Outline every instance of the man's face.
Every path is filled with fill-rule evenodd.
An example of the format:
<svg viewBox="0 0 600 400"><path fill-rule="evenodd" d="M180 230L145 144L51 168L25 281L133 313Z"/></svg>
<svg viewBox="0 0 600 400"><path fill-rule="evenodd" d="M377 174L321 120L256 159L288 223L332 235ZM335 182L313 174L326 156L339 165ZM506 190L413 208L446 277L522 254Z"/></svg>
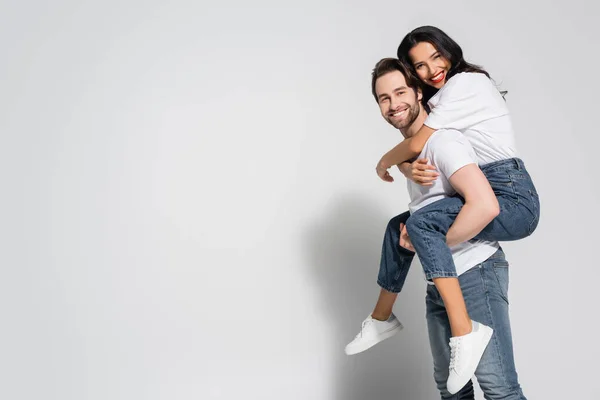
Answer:
<svg viewBox="0 0 600 400"><path fill-rule="evenodd" d="M408 127L415 121L419 114L421 94L417 95L414 90L407 85L404 75L399 71L392 71L378 78L375 85L375 89L381 113L384 119L397 129L404 129Z"/></svg>

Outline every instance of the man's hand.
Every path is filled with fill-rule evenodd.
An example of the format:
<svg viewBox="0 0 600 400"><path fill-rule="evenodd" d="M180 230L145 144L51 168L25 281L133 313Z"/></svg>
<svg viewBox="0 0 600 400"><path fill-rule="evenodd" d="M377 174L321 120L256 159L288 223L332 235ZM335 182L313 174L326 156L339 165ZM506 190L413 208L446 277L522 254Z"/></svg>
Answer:
<svg viewBox="0 0 600 400"><path fill-rule="evenodd" d="M407 232L405 224L401 223L400 226L400 236L399 245L404 248L411 251L415 252L414 248Z"/></svg>
<svg viewBox="0 0 600 400"><path fill-rule="evenodd" d="M376 167L376 171L378 176L383 180L387 182L392 182L394 181L393 177L389 174L388 170L391 166L387 166L383 163L383 159L378 162L378 163Z"/></svg>
<svg viewBox="0 0 600 400"><path fill-rule="evenodd" d="M432 186L434 182L440 174L436 170L435 166L431 165L428 165L429 159L418 159L411 164L407 163L403 163L399 168L406 178L420 185L425 186Z"/></svg>

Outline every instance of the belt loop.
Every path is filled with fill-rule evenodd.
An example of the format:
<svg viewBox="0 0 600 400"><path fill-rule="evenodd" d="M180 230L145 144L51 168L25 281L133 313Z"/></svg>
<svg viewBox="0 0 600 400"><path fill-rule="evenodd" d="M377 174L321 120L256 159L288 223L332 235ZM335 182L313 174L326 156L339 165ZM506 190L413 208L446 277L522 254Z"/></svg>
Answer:
<svg viewBox="0 0 600 400"><path fill-rule="evenodd" d="M522 166L520 160L517 158L514 159L514 160L518 171L522 170Z"/></svg>

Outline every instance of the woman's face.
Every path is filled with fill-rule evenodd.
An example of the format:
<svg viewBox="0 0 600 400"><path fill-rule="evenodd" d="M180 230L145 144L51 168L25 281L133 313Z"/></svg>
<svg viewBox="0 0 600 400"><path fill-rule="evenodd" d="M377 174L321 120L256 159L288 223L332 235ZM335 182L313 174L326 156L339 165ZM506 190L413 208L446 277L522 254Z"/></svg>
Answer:
<svg viewBox="0 0 600 400"><path fill-rule="evenodd" d="M437 89L440 89L446 82L447 73L451 67L450 61L446 58L442 56L432 44L428 42L420 42L409 51L409 56L416 72L419 77L424 83Z"/></svg>

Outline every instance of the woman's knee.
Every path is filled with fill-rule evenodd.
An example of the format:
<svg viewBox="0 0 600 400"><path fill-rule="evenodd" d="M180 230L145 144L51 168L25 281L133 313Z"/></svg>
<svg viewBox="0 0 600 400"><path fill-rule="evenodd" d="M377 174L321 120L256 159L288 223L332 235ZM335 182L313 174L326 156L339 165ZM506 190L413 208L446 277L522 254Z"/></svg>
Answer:
<svg viewBox="0 0 600 400"><path fill-rule="evenodd" d="M410 216L410 217L406 222L406 228L409 235L413 237L419 235L423 232L430 230L430 218L425 214L416 213Z"/></svg>

